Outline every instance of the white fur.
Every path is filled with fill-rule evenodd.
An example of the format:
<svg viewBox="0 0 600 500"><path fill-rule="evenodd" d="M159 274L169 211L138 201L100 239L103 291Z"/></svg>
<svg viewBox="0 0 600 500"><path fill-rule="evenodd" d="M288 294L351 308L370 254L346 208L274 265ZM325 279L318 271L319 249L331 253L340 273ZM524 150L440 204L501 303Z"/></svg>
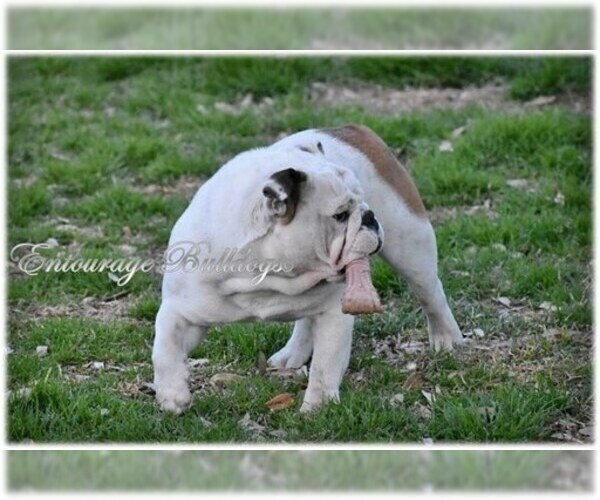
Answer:
<svg viewBox="0 0 600 500"><path fill-rule="evenodd" d="M399 273L406 278L419 299L427 316L431 344L435 349L449 348L463 338L448 306L437 272L437 256L435 236L428 220L412 213L400 197L379 177L366 157L354 148L321 132L309 130L288 137L271 146L242 153L226 164L201 187L172 230L170 245L183 241L210 242L211 255L220 255L225 248L250 249L252 258L285 260L294 266L291 272L270 274L257 285L250 282L255 274L192 272L169 272L164 275L161 306L157 317L153 356L157 400L164 410L179 413L191 403L185 357L201 340L208 327L239 321L258 320L274 321L295 320L293 334L284 347L268 360L272 366L298 368L312 357L309 381L301 411L314 410L327 400L338 400L340 383L349 361L354 317L341 313L340 302L344 287L338 272L346 264L345 257L362 230L361 215L369 205L386 234L381 256ZM299 209L290 224L282 226L276 217L282 214L266 210L262 188L269 184L271 174L287 168L293 168L308 174L307 188L302 192ZM327 221L344 202L352 209L347 228L341 233ZM307 147L316 153L301 151L298 146ZM315 146L321 142L324 154Z"/></svg>

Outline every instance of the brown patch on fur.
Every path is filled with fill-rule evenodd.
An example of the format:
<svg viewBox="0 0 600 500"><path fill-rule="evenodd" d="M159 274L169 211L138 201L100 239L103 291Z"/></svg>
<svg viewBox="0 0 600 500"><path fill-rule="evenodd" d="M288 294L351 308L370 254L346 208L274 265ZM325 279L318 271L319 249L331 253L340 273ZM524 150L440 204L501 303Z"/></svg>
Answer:
<svg viewBox="0 0 600 500"><path fill-rule="evenodd" d="M379 136L366 126L352 124L334 128L322 129L323 132L353 147L363 153L373 164L377 172L398 194L404 201L412 212L419 216L426 217L426 210L417 189L408 172L400 163Z"/></svg>
<svg viewBox="0 0 600 500"><path fill-rule="evenodd" d="M295 216L296 209L299 202L301 186L307 179L307 175L303 172L288 168L272 175L271 178L279 184L283 188L287 195L286 204L286 212L281 218L281 223L285 225L289 224Z"/></svg>

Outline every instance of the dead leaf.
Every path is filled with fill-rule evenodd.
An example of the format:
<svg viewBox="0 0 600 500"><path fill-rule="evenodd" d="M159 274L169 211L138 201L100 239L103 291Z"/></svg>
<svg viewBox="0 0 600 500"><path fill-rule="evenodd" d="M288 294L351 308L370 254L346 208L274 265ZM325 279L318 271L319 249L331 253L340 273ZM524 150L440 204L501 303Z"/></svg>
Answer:
<svg viewBox="0 0 600 500"><path fill-rule="evenodd" d="M125 244L123 244L118 246L119 250L125 254L126 255L134 255L137 250L137 248L131 245Z"/></svg>
<svg viewBox="0 0 600 500"><path fill-rule="evenodd" d="M542 337L552 340L556 338L562 336L566 333L562 330L557 328L547 328L542 335L544 336Z"/></svg>
<svg viewBox="0 0 600 500"><path fill-rule="evenodd" d="M556 432L551 435L552 438L563 441L568 441L570 442L575 440L570 432Z"/></svg>
<svg viewBox="0 0 600 500"><path fill-rule="evenodd" d="M44 345L40 345L36 347L36 355L39 357L44 357L48 355L48 346Z"/></svg>
<svg viewBox="0 0 600 500"><path fill-rule="evenodd" d="M219 112L227 114L236 115L240 114L241 111L239 110L235 107L225 102L215 102L214 105L215 110L219 111Z"/></svg>
<svg viewBox="0 0 600 500"><path fill-rule="evenodd" d="M452 143L450 141L444 140L439 144L438 149L441 152L452 152L454 151Z"/></svg>
<svg viewBox="0 0 600 500"><path fill-rule="evenodd" d="M565 201L565 197L564 196L561 192L557 192L557 193L553 199L553 202L559 205L564 206Z"/></svg>
<svg viewBox="0 0 600 500"><path fill-rule="evenodd" d="M240 101L239 105L244 109L250 106L253 102L253 95L250 93L249 93L244 96L244 98Z"/></svg>
<svg viewBox="0 0 600 500"><path fill-rule="evenodd" d="M494 300L494 301L502 305L507 308L510 308L511 306L511 301L509 298L505 297L497 297L492 299Z"/></svg>
<svg viewBox="0 0 600 500"><path fill-rule="evenodd" d="M109 105L105 105L104 108L104 112L106 116L110 118L116 115L117 109L114 107Z"/></svg>
<svg viewBox="0 0 600 500"><path fill-rule="evenodd" d="M475 329L467 331L466 331L462 334L466 337L471 337L474 335L477 337L481 338L482 337L486 334L485 333L481 328L475 328Z"/></svg>
<svg viewBox="0 0 600 500"><path fill-rule="evenodd" d="M219 386L224 387L230 385L243 379L244 377L240 375L232 373L217 373L210 378L210 383L215 386Z"/></svg>
<svg viewBox="0 0 600 500"><path fill-rule="evenodd" d="M467 385L467 384L464 377L464 372L460 371L453 371L455 372L450 372L448 376L448 379L451 380L457 377L460 379L463 384L463 385Z"/></svg>
<svg viewBox="0 0 600 500"><path fill-rule="evenodd" d="M282 429L277 429L279 430L270 431L268 434L268 435L276 438L282 440L287 436L287 432L286 431Z"/></svg>
<svg viewBox="0 0 600 500"><path fill-rule="evenodd" d="M108 272L108 277L110 281L114 282L118 282L120 281L120 277L111 272Z"/></svg>
<svg viewBox="0 0 600 500"><path fill-rule="evenodd" d="M526 179L511 179L506 181L506 184L510 187L515 188L519 188L524 189L529 187L530 185L530 181Z"/></svg>
<svg viewBox="0 0 600 500"><path fill-rule="evenodd" d="M407 378L404 382L403 384L403 388L407 390L415 389L419 389L422 385L422 380L421 375L417 372L413 372Z"/></svg>
<svg viewBox="0 0 600 500"><path fill-rule="evenodd" d="M432 413L430 409L426 406L422 404L417 402L412 406L412 410L415 415L424 419L430 419L432 415Z"/></svg>
<svg viewBox="0 0 600 500"><path fill-rule="evenodd" d="M389 402L392 407L396 407L402 405L404 402L404 396L402 393L398 393L396 394L390 398Z"/></svg>
<svg viewBox="0 0 600 500"><path fill-rule="evenodd" d="M288 393L283 393L276 396L267 402L266 405L271 411L278 411L283 410L288 408L294 404L294 399L292 395Z"/></svg>
<svg viewBox="0 0 600 500"><path fill-rule="evenodd" d="M45 241L45 244L49 246L49 248L56 248L60 246L58 242L55 238L50 238Z"/></svg>
<svg viewBox="0 0 600 500"><path fill-rule="evenodd" d="M427 391L423 390L421 390L421 393L430 405L432 405L435 400L435 396L431 393Z"/></svg>
<svg viewBox="0 0 600 500"><path fill-rule="evenodd" d="M525 106L532 107L539 107L551 104L556 101L556 96L539 96L527 102L526 101Z"/></svg>
<svg viewBox="0 0 600 500"><path fill-rule="evenodd" d="M214 424L205 418L200 416L199 418L201 423L203 427L208 428L214 427L213 426Z"/></svg>
<svg viewBox="0 0 600 500"><path fill-rule="evenodd" d="M71 161L71 157L65 152L54 146L49 147L49 155L53 158L62 161L67 162Z"/></svg>
<svg viewBox="0 0 600 500"><path fill-rule="evenodd" d="M424 342L412 341L401 344L400 349L404 350L405 352L409 354L413 354L421 352L425 350L425 346ZM416 363L415 365L415 370L416 368Z"/></svg>
<svg viewBox="0 0 600 500"><path fill-rule="evenodd" d="M238 419L238 424L246 431L253 433L251 434L259 435L263 433L265 426L261 425L255 421L250 418L249 413L246 413L239 421Z"/></svg>
<svg viewBox="0 0 600 500"><path fill-rule="evenodd" d="M189 367L194 368L194 367L203 366L209 363L209 359L205 358L189 358L187 362Z"/></svg>
<svg viewBox="0 0 600 500"><path fill-rule="evenodd" d="M363 382L361 381L365 380L365 376L364 369L361 369L358 373L354 374L351 374L350 376L354 382Z"/></svg>
<svg viewBox="0 0 600 500"><path fill-rule="evenodd" d="M308 372L306 365L304 365L297 369L288 369L276 367L267 367L266 372L269 376L273 376L284 379L300 378L304 376L307 376Z"/></svg>
<svg viewBox="0 0 600 500"><path fill-rule="evenodd" d="M451 135L452 135L453 138L456 138L462 135L463 135L467 128L467 126L466 125L457 128L453 130Z"/></svg>

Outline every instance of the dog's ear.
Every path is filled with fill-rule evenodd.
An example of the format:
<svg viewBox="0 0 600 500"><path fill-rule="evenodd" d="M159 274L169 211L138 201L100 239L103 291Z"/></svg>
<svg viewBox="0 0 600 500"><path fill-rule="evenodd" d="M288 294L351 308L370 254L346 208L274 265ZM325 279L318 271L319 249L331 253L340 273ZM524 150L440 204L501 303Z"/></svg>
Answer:
<svg viewBox="0 0 600 500"><path fill-rule="evenodd" d="M262 192L265 197L266 205L267 209L284 225L290 223L295 215L298 203L299 203L302 186L306 181L307 177L306 173L291 168L274 173L269 179L263 188Z"/></svg>

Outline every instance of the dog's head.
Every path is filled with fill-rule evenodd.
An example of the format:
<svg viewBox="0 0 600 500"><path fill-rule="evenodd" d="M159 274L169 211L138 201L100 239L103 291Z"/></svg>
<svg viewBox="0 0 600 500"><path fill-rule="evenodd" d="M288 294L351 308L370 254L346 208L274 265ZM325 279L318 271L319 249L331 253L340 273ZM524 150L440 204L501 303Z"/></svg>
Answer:
<svg viewBox="0 0 600 500"><path fill-rule="evenodd" d="M270 230L266 236L269 247L279 248L295 261L308 263L316 258L337 270L342 269L350 260L377 252L383 244L383 231L375 216L363 199L363 192L357 179L350 170L325 160L322 155L302 151L273 157L275 162L282 167L263 180L261 210L271 225Z"/></svg>

